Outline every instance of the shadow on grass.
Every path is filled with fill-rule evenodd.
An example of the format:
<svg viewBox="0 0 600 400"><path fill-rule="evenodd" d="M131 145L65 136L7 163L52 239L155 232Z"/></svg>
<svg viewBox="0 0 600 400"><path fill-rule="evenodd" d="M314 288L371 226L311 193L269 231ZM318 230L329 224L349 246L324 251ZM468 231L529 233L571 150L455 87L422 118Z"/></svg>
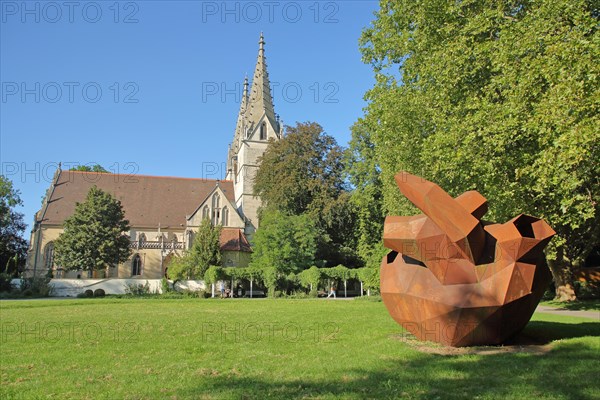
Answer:
<svg viewBox="0 0 600 400"><path fill-rule="evenodd" d="M288 378L275 380L259 377L249 377L221 376L207 379L185 393L176 393L180 397L200 398L204 395L231 398L252 399L275 398L295 399L299 398L390 399L402 398L423 399L502 398L576 399L596 398L600 393L596 372L600 366L596 350L582 344L562 344L546 356L526 355L497 355L474 357L448 357L416 353L408 357L388 360L380 364L377 369L358 369L346 371L342 374L333 374L330 378L317 380Z"/></svg>
<svg viewBox="0 0 600 400"><path fill-rule="evenodd" d="M571 310L580 311L593 311L600 310L600 299L595 299L591 300L581 300L570 302L559 302L555 301L543 302L542 305L550 306L559 309Z"/></svg>
<svg viewBox="0 0 600 400"><path fill-rule="evenodd" d="M600 322L585 322L576 324L544 321L530 321L524 330L506 344L535 344L544 345L556 340L576 338L590 336L596 336L600 337Z"/></svg>

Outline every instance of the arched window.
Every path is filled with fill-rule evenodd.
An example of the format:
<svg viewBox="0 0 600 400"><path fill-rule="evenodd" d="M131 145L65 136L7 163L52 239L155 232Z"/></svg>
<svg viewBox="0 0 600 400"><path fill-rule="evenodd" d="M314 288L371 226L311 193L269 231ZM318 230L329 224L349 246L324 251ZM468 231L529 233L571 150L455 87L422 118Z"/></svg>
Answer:
<svg viewBox="0 0 600 400"><path fill-rule="evenodd" d="M260 131L260 140L266 140L267 136L267 131L266 122L264 122L261 124Z"/></svg>
<svg viewBox="0 0 600 400"><path fill-rule="evenodd" d="M139 254L137 254L133 257L132 264L131 276L140 276L142 273L142 262L141 258Z"/></svg>
<svg viewBox="0 0 600 400"><path fill-rule="evenodd" d="M202 215L202 219L209 219L210 217L210 211L208 205L206 205L203 209Z"/></svg>
<svg viewBox="0 0 600 400"><path fill-rule="evenodd" d="M187 248L190 250L193 244L194 238L194 234L191 230L187 232L188 241Z"/></svg>
<svg viewBox="0 0 600 400"><path fill-rule="evenodd" d="M215 208L219 208L220 206L220 197L218 193L215 193L212 198L212 203L213 209Z"/></svg>
<svg viewBox="0 0 600 400"><path fill-rule="evenodd" d="M212 206L213 210L212 223L214 225L218 225L220 222L220 197L218 193L215 193L212 198Z"/></svg>
<svg viewBox="0 0 600 400"><path fill-rule="evenodd" d="M44 264L46 269L48 270L52 270L54 265L54 244L53 242L49 242L45 247L44 254Z"/></svg>
<svg viewBox="0 0 600 400"><path fill-rule="evenodd" d="M229 218L229 212L227 207L224 207L222 211L222 226L224 227L228 226L229 222L228 220Z"/></svg>

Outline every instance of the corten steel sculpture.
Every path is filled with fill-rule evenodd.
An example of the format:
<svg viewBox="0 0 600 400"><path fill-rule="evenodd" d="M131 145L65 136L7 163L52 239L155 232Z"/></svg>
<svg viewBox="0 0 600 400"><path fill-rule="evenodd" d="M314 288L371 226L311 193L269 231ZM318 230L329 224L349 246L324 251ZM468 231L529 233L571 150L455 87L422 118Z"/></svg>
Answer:
<svg viewBox="0 0 600 400"><path fill-rule="evenodd" d="M503 224L493 224L480 221L487 210L487 200L477 191L469 191L454 199L438 186L431 182L402 171L394 177L401 192L425 214L410 217L388 216L385 222L383 238L385 246L393 250L381 262L381 294L388 311L395 320L419 339L433 341L452 346L486 345L502 343L523 329L531 317L551 279L548 267L540 263L542 251L555 233L545 221L526 215L520 215Z"/></svg>

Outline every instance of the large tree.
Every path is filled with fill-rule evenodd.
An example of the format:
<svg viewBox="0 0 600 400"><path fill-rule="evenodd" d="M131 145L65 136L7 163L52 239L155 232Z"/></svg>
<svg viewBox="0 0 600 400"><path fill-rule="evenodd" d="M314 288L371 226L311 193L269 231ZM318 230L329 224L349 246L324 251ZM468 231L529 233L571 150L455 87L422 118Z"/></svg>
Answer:
<svg viewBox="0 0 600 400"><path fill-rule="evenodd" d="M365 120L361 119L352 126L352 136L346 154L346 167L350 182L353 187L351 201L355 208L355 233L357 245L357 253L367 266L376 268L380 265L382 256L387 252L382 243L383 224L385 217L383 207L383 186L381 180L381 170L377 160L376 150L372 137L371 130Z"/></svg>
<svg viewBox="0 0 600 400"><path fill-rule="evenodd" d="M89 271L106 269L109 265L114 267L128 259L131 253L129 236L125 235L129 229L129 223L125 218L124 212L121 203L109 193L103 191L94 185L89 191L84 202L77 203L74 214L65 220L63 232L55 242L56 264L67 270L75 270L80 269Z"/></svg>
<svg viewBox="0 0 600 400"><path fill-rule="evenodd" d="M269 210L262 213L261 224L254 237L254 250L250 267L262 270L272 267L278 274L285 275L292 273L297 273L313 265L316 250L317 230L314 222L307 214L291 216L276 210Z"/></svg>
<svg viewBox="0 0 600 400"><path fill-rule="evenodd" d="M255 193L263 200L263 209L280 211L286 215L307 215L314 221L320 233L318 239L317 260L331 265L356 263L353 228L353 206L350 202L344 172L344 151L332 136L328 135L318 123L306 122L291 126L286 126L286 135L279 141L272 141L260 160L260 166L255 179Z"/></svg>
<svg viewBox="0 0 600 400"><path fill-rule="evenodd" d="M182 257L174 258L168 267L168 272L169 278L176 280L181 279L202 279L207 269L212 266L217 266L221 264L220 236L222 227L219 225L213 226L209 219L203 219L195 236L191 247Z"/></svg>
<svg viewBox="0 0 600 400"><path fill-rule="evenodd" d="M369 102L366 119L373 128L373 137L384 186L384 205L387 212L408 213L415 211L400 195L393 181L393 174L402 168L438 183L455 196L468 189L477 189L490 200L491 209L487 218L502 221L523 212L546 219L558 233L548 249L547 256L556 284L558 298L574 299L570 272L599 241L600 155L599 104L600 94L598 85L600 42L598 35L598 12L594 2L585 0L461 2L382 0L373 26L364 31L361 41L364 60L373 66L377 84L367 95Z"/></svg>
<svg viewBox="0 0 600 400"><path fill-rule="evenodd" d="M15 273L18 266L22 266L25 259L27 248L27 242L22 238L26 225L23 219L23 214L15 211L15 207L22 204L18 191L14 189L11 180L0 174L0 272Z"/></svg>

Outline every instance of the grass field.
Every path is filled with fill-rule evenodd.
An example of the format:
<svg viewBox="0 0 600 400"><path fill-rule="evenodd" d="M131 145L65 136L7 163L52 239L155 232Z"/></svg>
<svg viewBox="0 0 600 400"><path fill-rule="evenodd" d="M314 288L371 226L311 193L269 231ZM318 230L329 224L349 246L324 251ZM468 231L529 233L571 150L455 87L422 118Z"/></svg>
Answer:
<svg viewBox="0 0 600 400"><path fill-rule="evenodd" d="M0 301L1 340L0 345L1 399L43 398L56 399L197 399L330 398L485 399L600 399L600 321L536 314L526 330L526 334L552 343L552 350L544 354L517 353L507 354L436 355L423 353L398 338L402 330L388 315L383 303L364 301L290 300L216 300L107 299Z"/></svg>

